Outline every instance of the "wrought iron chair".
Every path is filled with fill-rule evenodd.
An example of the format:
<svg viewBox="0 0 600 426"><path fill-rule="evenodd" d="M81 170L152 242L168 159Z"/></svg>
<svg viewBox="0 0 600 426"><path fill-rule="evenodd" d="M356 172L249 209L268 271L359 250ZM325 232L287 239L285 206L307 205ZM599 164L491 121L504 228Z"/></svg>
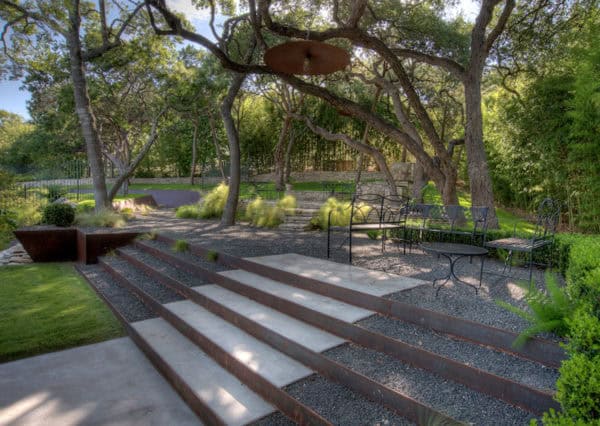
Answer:
<svg viewBox="0 0 600 426"><path fill-rule="evenodd" d="M531 238L521 238L516 236L513 231L513 237L495 240L485 243L485 247L508 250L508 254L502 275L506 272L506 268L509 267L509 273L512 267L511 263L514 252L528 253L529 282L532 283L533 258L534 252L553 244L556 230L560 216L560 204L555 200L546 197L539 205L535 231Z"/></svg>
<svg viewBox="0 0 600 426"><path fill-rule="evenodd" d="M350 220L348 226L331 226L331 211L328 220L327 245L327 257L330 258L330 248L331 232L336 231L348 231L348 236L340 246L341 248L347 240L349 245L348 256L349 263L352 263L352 234L355 232L361 232L378 231L382 233L382 252L385 251L385 244L387 237L387 232L389 231L402 229L406 215L404 210L407 203L406 199L402 197L387 196L387 197L377 194L355 194L350 205Z"/></svg>

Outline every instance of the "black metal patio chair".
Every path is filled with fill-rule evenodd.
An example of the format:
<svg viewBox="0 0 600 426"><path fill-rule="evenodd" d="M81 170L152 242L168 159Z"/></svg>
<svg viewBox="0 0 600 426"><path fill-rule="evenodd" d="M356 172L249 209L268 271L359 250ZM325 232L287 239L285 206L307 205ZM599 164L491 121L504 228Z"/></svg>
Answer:
<svg viewBox="0 0 600 426"><path fill-rule="evenodd" d="M533 260L534 252L553 244L556 230L560 216L560 204L555 200L546 197L539 205L535 231L531 238L516 237L514 230L512 237L495 240L485 243L485 247L497 249L503 249L508 251L508 255L506 259L504 269L501 275L504 275L508 266L510 274L512 267L512 259L515 252L527 253L528 257L529 277L529 282L532 283Z"/></svg>
<svg viewBox="0 0 600 426"><path fill-rule="evenodd" d="M348 254L348 260L351 265L352 261L352 236L354 232L381 232L382 244L382 252L385 251L385 243L388 236L388 232L395 230L402 230L406 216L405 210L407 203L407 199L399 196L383 196L379 194L355 194L349 207L350 211L350 220L348 226L331 226L331 211L329 214L327 232L327 258L330 258L330 249L331 233L335 231L343 231L348 232L347 237L340 246L341 248L347 240L349 247Z"/></svg>

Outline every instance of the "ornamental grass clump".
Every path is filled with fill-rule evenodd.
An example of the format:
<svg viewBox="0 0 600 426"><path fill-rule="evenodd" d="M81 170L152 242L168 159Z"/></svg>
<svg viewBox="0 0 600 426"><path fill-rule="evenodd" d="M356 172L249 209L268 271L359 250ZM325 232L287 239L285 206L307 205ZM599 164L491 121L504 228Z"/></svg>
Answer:
<svg viewBox="0 0 600 426"><path fill-rule="evenodd" d="M192 204L188 205L182 205L176 209L176 217L184 219L200 219L201 215L200 214L201 208L200 204Z"/></svg>
<svg viewBox="0 0 600 426"><path fill-rule="evenodd" d="M97 213L93 212L81 212L76 215L75 223L80 226L85 227L102 227L119 228L125 225L126 221L122 215L117 212L107 209L105 209Z"/></svg>
<svg viewBox="0 0 600 426"><path fill-rule="evenodd" d="M277 204L275 205L267 203L260 197L257 197L249 203L246 209L246 219L253 225L259 227L267 227L271 228L276 227L284 221L285 217L285 210Z"/></svg>
<svg viewBox="0 0 600 426"><path fill-rule="evenodd" d="M189 250L189 244L187 241L183 240L176 240L171 249L175 252L185 252Z"/></svg>
<svg viewBox="0 0 600 426"><path fill-rule="evenodd" d="M352 210L352 206L350 202L346 201L341 201L333 197L331 197L320 207L316 221L312 221L311 223L324 230L328 228L328 219L330 218L329 226L348 226L350 223L350 217ZM354 215L355 221L368 216L372 208L364 203L359 204L354 206Z"/></svg>
<svg viewBox="0 0 600 426"><path fill-rule="evenodd" d="M199 214L200 218L206 219L211 218L219 218L223 213L228 195L229 187L225 183L221 183L208 194L206 196L200 205Z"/></svg>
<svg viewBox="0 0 600 426"><path fill-rule="evenodd" d="M284 210L286 214L290 214L293 215L297 206L297 202L295 197L291 195L286 195L277 202L277 206Z"/></svg>

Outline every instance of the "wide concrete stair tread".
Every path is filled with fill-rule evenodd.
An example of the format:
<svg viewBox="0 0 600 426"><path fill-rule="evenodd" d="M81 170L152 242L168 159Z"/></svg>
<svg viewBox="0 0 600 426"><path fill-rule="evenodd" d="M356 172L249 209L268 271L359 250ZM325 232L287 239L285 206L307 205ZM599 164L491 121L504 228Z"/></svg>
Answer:
<svg viewBox="0 0 600 426"><path fill-rule="evenodd" d="M130 324L162 359L163 358L182 380L193 389L195 395L228 425L243 425L261 418L275 411L274 407L266 402L218 364L164 320L157 318Z"/></svg>
<svg viewBox="0 0 600 426"><path fill-rule="evenodd" d="M230 323L190 301L183 301L166 304L163 306L177 315L197 331L222 348L226 352L277 387L282 387L313 374L313 371L266 344L261 342Z"/></svg>
<svg viewBox="0 0 600 426"><path fill-rule="evenodd" d="M207 285L193 288L193 290L222 305L226 306L247 318L307 348L317 352L322 352L346 342L345 340L334 335L319 329L245 297L216 285Z"/></svg>
<svg viewBox="0 0 600 426"><path fill-rule="evenodd" d="M305 277L379 297L428 283L425 281L379 271L371 270L347 264L343 264L298 254L291 253L287 254L254 257L244 258L246 260Z"/></svg>
<svg viewBox="0 0 600 426"><path fill-rule="evenodd" d="M375 312L361 308L324 296L284 284L259 275L242 270L221 271L219 274L237 281L267 293L284 299L343 321L351 323L361 320L374 314Z"/></svg>

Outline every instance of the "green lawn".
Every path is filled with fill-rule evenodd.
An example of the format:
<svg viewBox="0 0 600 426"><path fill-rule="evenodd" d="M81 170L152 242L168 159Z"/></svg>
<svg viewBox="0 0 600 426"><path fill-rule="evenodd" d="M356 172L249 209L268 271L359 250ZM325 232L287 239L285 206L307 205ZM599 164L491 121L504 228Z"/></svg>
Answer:
<svg viewBox="0 0 600 426"><path fill-rule="evenodd" d="M69 264L32 264L34 265L0 267L0 363L20 358L115 338L124 334L122 327L110 311Z"/></svg>

